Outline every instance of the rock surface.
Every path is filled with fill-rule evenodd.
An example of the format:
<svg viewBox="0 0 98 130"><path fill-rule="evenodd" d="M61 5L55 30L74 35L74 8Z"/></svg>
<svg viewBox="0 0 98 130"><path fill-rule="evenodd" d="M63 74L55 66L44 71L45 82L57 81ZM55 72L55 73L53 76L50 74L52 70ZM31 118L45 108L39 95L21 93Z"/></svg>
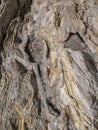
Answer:
<svg viewBox="0 0 98 130"><path fill-rule="evenodd" d="M0 59L0 126L0 130L98 130L98 0L33 0L32 2L29 0L2 0L0 7L0 52L1 50Z"/></svg>

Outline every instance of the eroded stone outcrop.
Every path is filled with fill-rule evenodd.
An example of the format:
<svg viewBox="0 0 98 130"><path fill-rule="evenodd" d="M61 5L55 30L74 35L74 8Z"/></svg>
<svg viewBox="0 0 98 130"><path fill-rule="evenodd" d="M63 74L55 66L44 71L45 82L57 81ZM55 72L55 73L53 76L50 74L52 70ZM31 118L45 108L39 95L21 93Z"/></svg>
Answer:
<svg viewBox="0 0 98 130"><path fill-rule="evenodd" d="M31 6L31 11L23 14L25 16L21 17L21 11L23 8L20 9L20 13L17 13L16 17L11 21L6 23L9 25L2 43L3 49L1 55L2 59L1 72L2 77L0 81L0 130L11 130L9 129L18 130L98 130L98 36L98 28L97 30L98 22L98 1L96 0L33 0ZM23 3L17 2L23 6L26 1L24 0ZM3 23L0 23L0 28L2 27ZM4 20L1 17L0 21ZM8 13L9 17L11 15Z"/></svg>

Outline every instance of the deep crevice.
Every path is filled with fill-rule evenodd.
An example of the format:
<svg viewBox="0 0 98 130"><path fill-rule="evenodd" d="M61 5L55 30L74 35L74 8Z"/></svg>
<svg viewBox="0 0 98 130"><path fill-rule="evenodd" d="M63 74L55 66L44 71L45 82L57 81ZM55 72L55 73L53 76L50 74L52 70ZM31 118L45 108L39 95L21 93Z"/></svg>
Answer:
<svg viewBox="0 0 98 130"><path fill-rule="evenodd" d="M18 130L18 126L16 124L16 119L14 123L13 120L14 119L9 119L10 121L10 122L12 129L17 130Z"/></svg>
<svg viewBox="0 0 98 130"><path fill-rule="evenodd" d="M68 38L63 42L67 42L70 38L72 35L77 34L75 33L70 32Z"/></svg>
<svg viewBox="0 0 98 130"><path fill-rule="evenodd" d="M76 2L75 5L75 10L77 14L78 12L78 6L79 6Z"/></svg>
<svg viewBox="0 0 98 130"><path fill-rule="evenodd" d="M29 130L27 123L24 123L24 126L26 130Z"/></svg>
<svg viewBox="0 0 98 130"><path fill-rule="evenodd" d="M49 58L50 53L50 49L47 42L46 41L47 48L47 52L46 57Z"/></svg>
<svg viewBox="0 0 98 130"><path fill-rule="evenodd" d="M38 115L41 116L41 99L38 99Z"/></svg>
<svg viewBox="0 0 98 130"><path fill-rule="evenodd" d="M49 107L51 107L54 112L59 116L60 116L60 111L56 108L57 107L53 104L47 99L47 101L46 101Z"/></svg>
<svg viewBox="0 0 98 130"><path fill-rule="evenodd" d="M81 41L85 43L85 42L79 33L78 32L76 33L81 40Z"/></svg>
<svg viewBox="0 0 98 130"><path fill-rule="evenodd" d="M41 68L40 70L40 65L38 65L38 71L41 78L42 80Z"/></svg>
<svg viewBox="0 0 98 130"><path fill-rule="evenodd" d="M29 50L30 39L28 37L28 40L24 50L28 56L28 57L31 62L35 62L35 61L31 54Z"/></svg>
<svg viewBox="0 0 98 130"><path fill-rule="evenodd" d="M78 32L74 33L70 32L68 37L64 42L70 41L69 40L73 35L77 35L84 44L85 42Z"/></svg>
<svg viewBox="0 0 98 130"><path fill-rule="evenodd" d="M20 4L20 2L21 1L17 0L18 8Z"/></svg>

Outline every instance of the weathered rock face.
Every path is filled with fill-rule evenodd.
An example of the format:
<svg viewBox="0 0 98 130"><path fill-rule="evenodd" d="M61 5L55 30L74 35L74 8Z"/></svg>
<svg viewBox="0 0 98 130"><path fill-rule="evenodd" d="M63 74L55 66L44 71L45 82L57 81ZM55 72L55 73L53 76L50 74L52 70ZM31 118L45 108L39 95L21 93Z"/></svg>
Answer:
<svg viewBox="0 0 98 130"><path fill-rule="evenodd" d="M6 5L6 0L3 0L1 5L2 9L0 17L0 41L3 49L1 53L2 62L1 63L1 69L0 92L0 130L98 130L98 1L96 0L33 0L32 5L30 0L26 1L26 0L19 1L13 0L8 0L9 5L13 3L15 7L8 6L8 8L4 8L4 3ZM10 12L6 13L9 7ZM31 6L31 12L30 9L30 4Z"/></svg>

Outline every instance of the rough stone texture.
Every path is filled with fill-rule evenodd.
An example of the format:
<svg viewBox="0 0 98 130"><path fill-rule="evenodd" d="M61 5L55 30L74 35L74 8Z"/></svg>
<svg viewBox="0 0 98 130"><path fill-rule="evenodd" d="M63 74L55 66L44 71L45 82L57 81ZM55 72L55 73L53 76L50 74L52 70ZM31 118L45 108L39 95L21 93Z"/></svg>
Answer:
<svg viewBox="0 0 98 130"><path fill-rule="evenodd" d="M0 7L0 48L1 52L0 57L0 70L1 68L0 77L0 130L98 130L98 0L33 0L31 5L31 0L2 0Z"/></svg>

